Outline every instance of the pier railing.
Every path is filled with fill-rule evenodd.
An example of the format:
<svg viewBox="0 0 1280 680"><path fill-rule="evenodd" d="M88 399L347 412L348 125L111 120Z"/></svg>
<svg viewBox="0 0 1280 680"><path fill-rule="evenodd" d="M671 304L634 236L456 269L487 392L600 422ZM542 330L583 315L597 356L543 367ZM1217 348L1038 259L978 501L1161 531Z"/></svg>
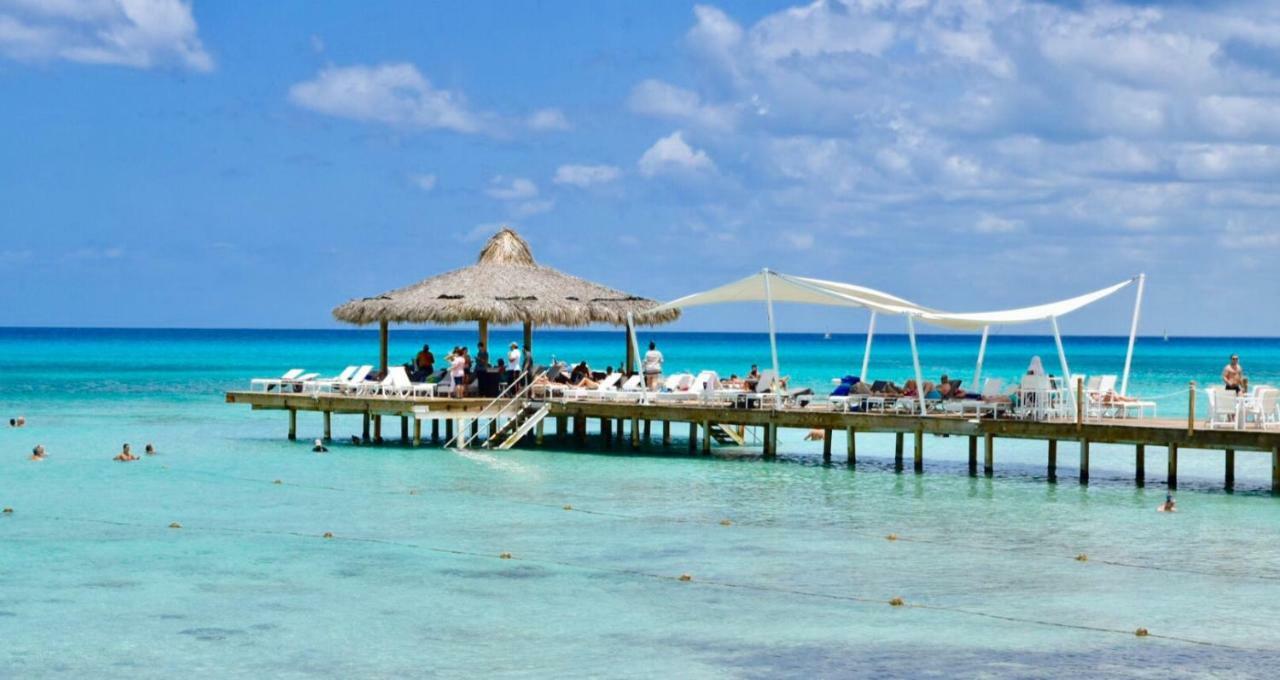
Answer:
<svg viewBox="0 0 1280 680"><path fill-rule="evenodd" d="M474 421L477 426L471 434L466 434L465 429L460 427L455 435L445 443L445 448L466 448L479 437L480 433L488 430L480 425L485 421L494 422L507 412L508 408L523 401L529 394L534 386L533 372L522 370L498 395L484 406L479 413L474 416ZM512 389L523 384L521 388L513 393L509 394ZM495 405L499 406L496 410L490 411Z"/></svg>

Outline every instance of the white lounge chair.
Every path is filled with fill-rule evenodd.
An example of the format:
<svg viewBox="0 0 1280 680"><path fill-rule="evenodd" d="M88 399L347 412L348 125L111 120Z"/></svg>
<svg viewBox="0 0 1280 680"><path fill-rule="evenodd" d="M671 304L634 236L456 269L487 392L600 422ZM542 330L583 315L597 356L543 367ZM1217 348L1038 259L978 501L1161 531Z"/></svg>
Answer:
<svg viewBox="0 0 1280 680"><path fill-rule="evenodd" d="M676 389L669 391L664 391L654 395L655 401L681 402L701 399L706 391L718 389L719 383L717 374L713 371L702 371L696 376L690 376L686 374L679 374L681 379L677 384ZM688 381L683 379L688 376Z"/></svg>
<svg viewBox="0 0 1280 680"><path fill-rule="evenodd" d="M960 413L964 414L972 411L975 415L980 416L985 412L989 412L998 419L1000 410L1008 407L1008 403L999 401L1004 385L1002 378L985 378L980 395L982 399L964 399L959 401Z"/></svg>
<svg viewBox="0 0 1280 680"><path fill-rule="evenodd" d="M1209 412L1208 427L1212 429L1220 427L1239 428L1239 401L1235 392L1217 388L1207 388L1205 392L1208 400Z"/></svg>
<svg viewBox="0 0 1280 680"><path fill-rule="evenodd" d="M279 387L286 381L295 380L304 374L304 369L291 369L278 378L255 378L251 380L251 386L261 386L264 391L268 391L272 388Z"/></svg>
<svg viewBox="0 0 1280 680"><path fill-rule="evenodd" d="M1280 390L1272 388L1265 388L1255 392L1255 396L1249 402L1246 417L1251 417L1254 423L1261 428L1265 428L1280 422Z"/></svg>
<svg viewBox="0 0 1280 680"><path fill-rule="evenodd" d="M357 393L369 384L367 378L373 369L372 365L362 365L350 374L346 380L334 382L328 386L331 391L341 393Z"/></svg>
<svg viewBox="0 0 1280 680"><path fill-rule="evenodd" d="M335 385L339 385L347 382L356 371L358 367L354 365L349 365L339 375L328 378L322 378L310 381L307 385L307 390L316 393L325 390L332 390Z"/></svg>
<svg viewBox="0 0 1280 680"><path fill-rule="evenodd" d="M562 391L562 396L566 398L575 399L583 399L603 396L605 393L616 390L618 384L624 376L620 373L611 373L600 381L595 388L584 388L574 387L568 388Z"/></svg>

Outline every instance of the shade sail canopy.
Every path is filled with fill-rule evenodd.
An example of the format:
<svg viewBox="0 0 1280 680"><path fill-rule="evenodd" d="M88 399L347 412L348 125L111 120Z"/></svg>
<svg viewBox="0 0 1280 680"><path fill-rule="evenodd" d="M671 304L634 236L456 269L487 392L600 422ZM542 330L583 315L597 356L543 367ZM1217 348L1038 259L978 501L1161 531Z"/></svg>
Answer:
<svg viewBox="0 0 1280 680"><path fill-rule="evenodd" d="M531 323L535 325L574 327L597 323L625 326L629 315L637 316L637 322L650 325L670 322L679 316L679 309L655 310L656 301L626 293L537 264L526 241L513 230L504 227L488 240L474 265L436 275L414 284L375 296L352 300L332 310L334 317L341 321L361 325L383 321L394 322L451 324L472 321L486 321L494 323Z"/></svg>
<svg viewBox="0 0 1280 680"><path fill-rule="evenodd" d="M1111 295L1136 281L1137 277L1088 293L1059 301L1027 307L984 312L956 313L929 308L891 294L858 285L794 276L767 270L717 288L683 297L654 308L653 313L704 305L729 302L774 301L863 308L880 313L906 315L935 326L961 330L977 330L987 326L1020 324L1046 320L1065 315Z"/></svg>

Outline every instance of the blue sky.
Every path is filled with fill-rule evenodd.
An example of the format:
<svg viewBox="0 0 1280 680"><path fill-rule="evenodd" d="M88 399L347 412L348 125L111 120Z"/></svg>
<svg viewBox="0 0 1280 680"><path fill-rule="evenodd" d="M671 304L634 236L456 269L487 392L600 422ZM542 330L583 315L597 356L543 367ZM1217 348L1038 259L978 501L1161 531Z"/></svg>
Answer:
<svg viewBox="0 0 1280 680"><path fill-rule="evenodd" d="M1280 289L1280 9L1268 3L1174 4L889 1L713 4L590 2L229 3L165 0L0 0L0 325L328 327L334 305L468 263L498 224L512 224L529 238L539 261L640 294L666 300L764 268L871 285L938 308L967 311L1037 303L1090 290L1146 271L1145 333L1278 335L1275 295ZM1064 332L1124 334L1133 298L1125 295L1063 320ZM680 328L761 331L758 309L726 308L691 312ZM865 315L787 308L781 318L788 330L859 330Z"/></svg>

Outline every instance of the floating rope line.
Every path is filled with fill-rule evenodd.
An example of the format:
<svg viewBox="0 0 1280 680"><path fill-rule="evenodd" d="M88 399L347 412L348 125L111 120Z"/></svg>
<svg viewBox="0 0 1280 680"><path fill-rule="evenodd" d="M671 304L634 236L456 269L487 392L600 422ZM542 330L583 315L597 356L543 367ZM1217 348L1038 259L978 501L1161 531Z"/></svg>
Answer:
<svg viewBox="0 0 1280 680"><path fill-rule="evenodd" d="M944 605L909 603L898 597L886 599L856 595L818 592L778 586L700 579L695 582L699 585L728 589L791 595L815 599L891 606L924 611L934 611L1008 622L1116 635L1135 636L1134 630L1077 624L1000 614ZM517 557L510 552L486 553L470 550L432 546L393 540L354 536L337 537L326 531L321 538L336 541L394 546L453 556L490 560L519 561L537 565L550 565L584 571L611 573L655 580L686 583L694 582L692 575L685 573L677 575L649 572L635 569L586 564L543 558ZM1152 633L1141 627L1137 636L1236 651L1270 653L1276 650L1246 647L1179 636ZM190 530L221 533L281 536L315 539L317 535L294 531L216 527L196 527ZM50 520L73 523L91 523L150 529L157 525L114 520L53 516Z"/></svg>

